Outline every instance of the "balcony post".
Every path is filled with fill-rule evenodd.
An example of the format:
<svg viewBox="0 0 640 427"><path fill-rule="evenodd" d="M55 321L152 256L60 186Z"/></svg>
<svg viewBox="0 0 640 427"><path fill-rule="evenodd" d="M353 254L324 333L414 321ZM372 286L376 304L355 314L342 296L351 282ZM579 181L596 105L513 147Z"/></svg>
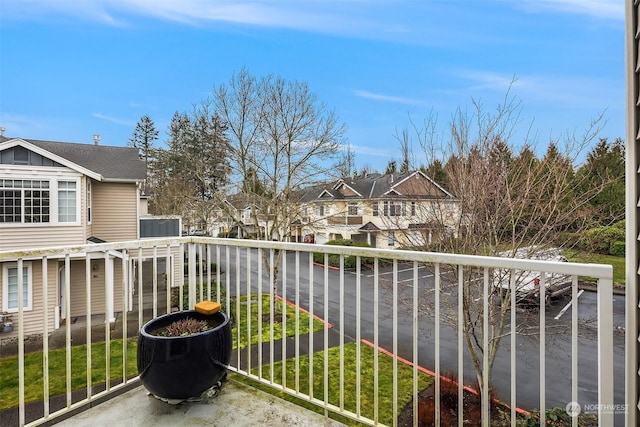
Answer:
<svg viewBox="0 0 640 427"><path fill-rule="evenodd" d="M612 271L610 276L606 278L602 278L598 280L597 304L598 308L598 401L598 422L600 426L610 426L614 425L614 392L613 379L614 375L613 366L613 299Z"/></svg>

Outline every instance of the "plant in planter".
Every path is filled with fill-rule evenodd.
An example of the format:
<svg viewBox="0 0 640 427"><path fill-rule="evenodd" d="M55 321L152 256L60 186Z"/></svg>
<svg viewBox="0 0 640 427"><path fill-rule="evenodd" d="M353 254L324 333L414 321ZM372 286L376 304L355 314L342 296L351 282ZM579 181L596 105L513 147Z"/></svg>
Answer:
<svg viewBox="0 0 640 427"><path fill-rule="evenodd" d="M149 392L160 399L174 403L198 397L221 381L226 377L226 369L230 359L232 344L231 327L228 316L220 311L220 304L204 301L196 304L196 309L166 314L150 321L141 328L138 338L137 362L140 379Z"/></svg>

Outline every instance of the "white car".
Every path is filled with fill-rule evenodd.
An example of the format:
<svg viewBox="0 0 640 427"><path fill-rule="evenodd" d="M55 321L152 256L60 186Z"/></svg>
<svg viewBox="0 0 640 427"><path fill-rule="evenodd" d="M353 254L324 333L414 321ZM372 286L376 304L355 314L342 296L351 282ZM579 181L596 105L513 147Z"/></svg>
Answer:
<svg viewBox="0 0 640 427"><path fill-rule="evenodd" d="M498 269L493 272L493 286L499 288L502 294L511 288L511 274L515 274L515 291L516 305L536 306L540 304L540 286L543 281L539 271L531 271ZM545 303L547 303L552 299L570 292L572 277L565 274L544 272L545 296ZM551 249L529 255L526 259L532 259L559 262L568 262L567 258L561 255L557 249ZM515 258L525 259L520 253L516 253Z"/></svg>

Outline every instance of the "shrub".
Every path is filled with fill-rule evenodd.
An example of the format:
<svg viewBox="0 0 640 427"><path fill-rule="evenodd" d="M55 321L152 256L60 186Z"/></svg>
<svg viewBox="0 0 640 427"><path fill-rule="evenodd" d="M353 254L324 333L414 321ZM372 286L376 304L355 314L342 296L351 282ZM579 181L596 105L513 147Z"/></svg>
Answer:
<svg viewBox="0 0 640 427"><path fill-rule="evenodd" d="M346 246L363 247L370 247L370 245L364 242L355 242L350 239L338 239L325 243L328 245ZM357 257L353 256L346 256L344 259L344 267L347 268L352 269L356 267L356 263ZM340 255L334 254L329 254L328 259L329 266L339 267L340 263ZM324 252L314 252L313 256L314 262L320 263L324 263ZM361 258L363 264L372 264L374 259L366 256Z"/></svg>
<svg viewBox="0 0 640 427"><path fill-rule="evenodd" d="M620 257L625 256L625 250L626 246L625 241L617 241L615 242L614 242L610 250L610 254L614 256L618 256Z"/></svg>
<svg viewBox="0 0 640 427"><path fill-rule="evenodd" d="M612 225L593 228L586 231L578 243L579 248L586 251L602 254L609 254L614 255L621 252L624 253L624 248L621 248L619 242L624 242L625 238L625 221L618 221Z"/></svg>

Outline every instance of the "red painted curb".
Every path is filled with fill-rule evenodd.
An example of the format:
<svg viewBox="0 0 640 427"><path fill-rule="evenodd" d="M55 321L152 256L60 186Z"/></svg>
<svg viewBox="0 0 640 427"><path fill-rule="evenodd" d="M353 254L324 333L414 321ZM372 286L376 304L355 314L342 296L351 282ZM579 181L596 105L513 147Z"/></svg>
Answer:
<svg viewBox="0 0 640 427"><path fill-rule="evenodd" d="M339 267L335 267L330 265L327 265L327 268L333 270L339 271L340 269ZM321 263L318 263L314 261L313 264L315 266L321 267L325 267L325 264Z"/></svg>
<svg viewBox="0 0 640 427"><path fill-rule="evenodd" d="M288 300L285 300L285 303L290 306L295 308L310 316L311 316L311 313L305 309L301 307L296 306L294 303ZM313 318L323 323L323 324L326 323L328 329L332 329L332 324L328 322L325 322L325 320L314 314ZM280 296L276 295L276 298L280 300L284 300Z"/></svg>
<svg viewBox="0 0 640 427"><path fill-rule="evenodd" d="M430 370L419 365L417 365L417 369L422 372L435 377L436 373ZM397 356L397 359L404 364L413 367L414 363L399 356ZM393 353L379 346L378 345L378 350L382 353L391 357L394 357ZM515 408L516 412L523 415L530 415L530 412L527 411L520 408ZM370 347L375 349L375 345L369 341L365 339L361 339L361 342ZM463 385L463 389L472 393L477 394L476 390L468 386ZM440 379L448 382L457 383L449 378L440 375ZM511 407L505 403L500 401L496 399L495 401L509 408Z"/></svg>

